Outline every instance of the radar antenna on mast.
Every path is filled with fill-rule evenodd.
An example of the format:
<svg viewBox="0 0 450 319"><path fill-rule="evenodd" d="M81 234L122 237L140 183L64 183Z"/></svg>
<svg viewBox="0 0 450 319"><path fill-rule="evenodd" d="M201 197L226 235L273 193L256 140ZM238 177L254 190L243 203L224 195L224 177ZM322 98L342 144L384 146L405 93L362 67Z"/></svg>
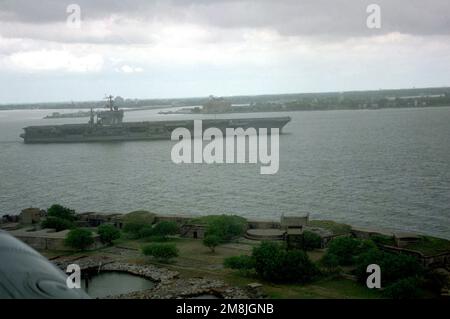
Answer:
<svg viewBox="0 0 450 319"><path fill-rule="evenodd" d="M107 105L105 107L110 109L110 111L117 110L117 108L112 104L114 104L113 100L114 96L110 95L109 96L105 96L105 99L108 100Z"/></svg>

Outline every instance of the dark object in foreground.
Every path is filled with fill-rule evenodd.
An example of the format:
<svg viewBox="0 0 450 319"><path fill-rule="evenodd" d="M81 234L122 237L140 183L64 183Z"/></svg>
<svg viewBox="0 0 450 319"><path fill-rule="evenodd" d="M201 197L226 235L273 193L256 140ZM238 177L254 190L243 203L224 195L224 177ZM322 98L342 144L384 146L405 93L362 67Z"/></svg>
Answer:
<svg viewBox="0 0 450 319"><path fill-rule="evenodd" d="M0 231L0 299L85 299L90 297L81 289L69 289L66 284L67 276L60 270L37 252L22 242L5 232Z"/></svg>

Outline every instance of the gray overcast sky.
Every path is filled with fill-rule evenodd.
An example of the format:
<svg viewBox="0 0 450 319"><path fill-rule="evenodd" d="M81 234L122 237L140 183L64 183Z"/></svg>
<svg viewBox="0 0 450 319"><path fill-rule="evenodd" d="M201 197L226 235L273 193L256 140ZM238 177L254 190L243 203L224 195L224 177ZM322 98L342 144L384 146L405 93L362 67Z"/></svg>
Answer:
<svg viewBox="0 0 450 319"><path fill-rule="evenodd" d="M0 0L0 103L81 100L101 99L105 93L127 97L150 98L199 96L334 91L365 89L450 86L450 0L370 0L283 0L242 0L194 1L184 0L162 1L126 0L77 1L51 0L30 1L26 0ZM366 26L367 6L374 3L381 7L381 29L370 29ZM67 6L76 3L82 11L80 29L67 26Z"/></svg>

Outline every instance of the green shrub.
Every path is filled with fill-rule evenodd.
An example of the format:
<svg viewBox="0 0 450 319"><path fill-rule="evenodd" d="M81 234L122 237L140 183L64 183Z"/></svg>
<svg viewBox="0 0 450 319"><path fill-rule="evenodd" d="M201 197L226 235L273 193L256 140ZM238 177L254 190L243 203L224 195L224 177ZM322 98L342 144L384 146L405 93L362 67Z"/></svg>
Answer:
<svg viewBox="0 0 450 319"><path fill-rule="evenodd" d="M123 231L129 233L137 233L143 228L147 226L144 224L139 223L135 222L128 222L130 223L125 223L123 227Z"/></svg>
<svg viewBox="0 0 450 319"><path fill-rule="evenodd" d="M48 217L54 217L67 220L69 221L73 221L77 218L76 217L75 211L71 209L58 204L53 204L47 211Z"/></svg>
<svg viewBox="0 0 450 319"><path fill-rule="evenodd" d="M232 256L224 259L224 266L227 268L238 270L250 270L254 268L255 264L254 260L251 256L246 255L242 255L238 256Z"/></svg>
<svg viewBox="0 0 450 319"><path fill-rule="evenodd" d="M212 234L213 235L208 235L203 239L203 243L205 246L210 248L212 252L215 252L215 248L221 243L221 239L217 236Z"/></svg>
<svg viewBox="0 0 450 319"><path fill-rule="evenodd" d="M327 270L328 272L332 272L337 270L339 267L339 260L337 256L333 254L329 253L328 253L324 255L320 262Z"/></svg>
<svg viewBox="0 0 450 319"><path fill-rule="evenodd" d="M317 267L312 263L307 255L304 251L296 250L291 250L287 251L284 246L274 242L264 242L259 245L260 246L254 247L252 255L255 263L255 269L258 275L267 280L277 282L295 282L304 283L313 280L315 276L319 274Z"/></svg>
<svg viewBox="0 0 450 319"><path fill-rule="evenodd" d="M366 239L362 240L359 240L359 244L358 248L356 252L356 255L360 256L359 255L373 249L379 249L378 245L373 241L370 239ZM356 259L355 260L356 262Z"/></svg>
<svg viewBox="0 0 450 319"><path fill-rule="evenodd" d="M242 275L245 276L253 275L255 271L255 264L254 260L252 256L245 255L241 255L239 256L232 256L224 259L224 267L236 270Z"/></svg>
<svg viewBox="0 0 450 319"><path fill-rule="evenodd" d="M65 239L65 245L78 250L84 250L94 243L94 239L91 231L84 229L77 228L72 230L67 234L67 235Z"/></svg>
<svg viewBox="0 0 450 319"><path fill-rule="evenodd" d="M149 225L143 225L143 227L138 228L137 231L136 238L148 238L153 237L153 227Z"/></svg>
<svg viewBox="0 0 450 319"><path fill-rule="evenodd" d="M294 281L292 282L304 283L312 281L319 273L319 271L315 264L310 260L308 256L304 251L300 250L288 250L282 261L281 268L282 275L281 280L287 282Z"/></svg>
<svg viewBox="0 0 450 319"><path fill-rule="evenodd" d="M167 261L178 256L178 251L177 247L173 244L153 243L151 244L145 245L142 249L143 254L147 256L152 256L161 261Z"/></svg>
<svg viewBox="0 0 450 319"><path fill-rule="evenodd" d="M282 260L284 257L285 252L282 247L278 243L265 241L258 246L253 248L252 256L253 256L255 263L255 269L259 276L268 280L278 280L281 275L280 273L281 269L280 268Z"/></svg>
<svg viewBox="0 0 450 319"><path fill-rule="evenodd" d="M389 282L393 282L399 279L407 277L419 277L423 276L424 272L423 267L419 263L416 258L410 256L398 254L384 253L384 257L380 264L381 269L383 269L382 274L382 281Z"/></svg>
<svg viewBox="0 0 450 319"><path fill-rule="evenodd" d="M399 280L392 284L386 287L383 292L383 295L388 298L395 299L417 299L423 296L423 290L419 287L420 283L418 279L414 277L408 277Z"/></svg>
<svg viewBox="0 0 450 319"><path fill-rule="evenodd" d="M50 216L43 220L41 224L42 228L50 228L54 229L58 232L66 229L70 229L74 228L74 224L72 221L57 217L54 217Z"/></svg>
<svg viewBox="0 0 450 319"><path fill-rule="evenodd" d="M170 235L174 235L178 233L179 229L178 225L174 222L168 221L161 221L154 226L145 223L137 222L131 222L125 223L124 227L124 231L128 236L128 237L133 239L155 237L159 237L164 238Z"/></svg>
<svg viewBox="0 0 450 319"><path fill-rule="evenodd" d="M144 224L137 222L129 222L124 224L123 229L124 233L126 233L129 238L134 239L141 238L142 233L143 229L150 229L151 232L151 226L146 224Z"/></svg>
<svg viewBox="0 0 450 319"><path fill-rule="evenodd" d="M117 228L110 224L103 224L99 226L97 231L100 237L100 240L104 243L111 244L113 240L120 238L120 232Z"/></svg>
<svg viewBox="0 0 450 319"><path fill-rule="evenodd" d="M365 283L367 276L367 266L370 264L376 264L380 266L382 274L381 278L382 282L382 286L386 286L399 280L409 277L421 277L424 273L423 268L414 257L405 255L384 252L378 249L370 249L357 258L355 273L361 283Z"/></svg>
<svg viewBox="0 0 450 319"><path fill-rule="evenodd" d="M340 237L331 241L328 248L326 254L331 254L335 256L338 260L339 265L351 265L354 263L354 259L359 252L359 247L362 242L354 238L346 237Z"/></svg>
<svg viewBox="0 0 450 319"><path fill-rule="evenodd" d="M303 233L302 244L304 250L312 250L316 249L321 248L322 239L319 235L313 232L309 231L304 231Z"/></svg>
<svg viewBox="0 0 450 319"><path fill-rule="evenodd" d="M175 235L179 232L179 228L177 223L172 221L161 221L156 224L153 228L152 234L153 236L157 236L166 237L170 235Z"/></svg>

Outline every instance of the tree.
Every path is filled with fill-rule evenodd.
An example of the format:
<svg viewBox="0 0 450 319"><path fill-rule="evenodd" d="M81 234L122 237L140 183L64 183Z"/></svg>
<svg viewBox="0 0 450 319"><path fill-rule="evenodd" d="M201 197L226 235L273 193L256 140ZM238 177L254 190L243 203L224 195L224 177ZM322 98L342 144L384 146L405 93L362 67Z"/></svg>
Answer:
<svg viewBox="0 0 450 319"><path fill-rule="evenodd" d="M42 221L41 226L44 228L52 228L58 231L64 230L66 229L70 229L74 227L74 222L76 218L75 211L69 208L62 206L58 204L53 204L47 211L47 215L48 215L46 219Z"/></svg>
<svg viewBox="0 0 450 319"><path fill-rule="evenodd" d="M281 264L284 257L284 252L278 243L265 241L258 246L253 248L252 256L253 256L255 263L255 269L259 276L268 280L278 281L283 275L279 273Z"/></svg>
<svg viewBox="0 0 450 319"><path fill-rule="evenodd" d="M74 210L63 206L58 204L53 204L49 209L48 207L47 213L49 217L54 217L64 219L69 221L73 221L76 219L76 215Z"/></svg>
<svg viewBox="0 0 450 319"><path fill-rule="evenodd" d="M137 237L140 238L149 238L153 236L153 227L149 225L144 225L144 227L142 227L138 230Z"/></svg>
<svg viewBox="0 0 450 319"><path fill-rule="evenodd" d="M284 246L274 242L262 242L261 244L253 249L252 255L255 265L255 269L258 275L267 280L277 282L295 282L304 283L312 280L319 274L319 270L317 268L311 261L305 252L300 250L286 250Z"/></svg>
<svg viewBox="0 0 450 319"><path fill-rule="evenodd" d="M386 286L404 278L411 277L421 277L425 273L423 268L414 257L405 255L384 252L378 249L371 249L361 254L357 259L355 273L360 282L364 283L367 277L366 269L369 264L378 264L382 270L382 286Z"/></svg>
<svg viewBox="0 0 450 319"><path fill-rule="evenodd" d="M117 228L110 224L103 224L99 226L97 231L100 237L100 240L104 243L108 244L112 244L112 241L116 239L120 238L120 232Z"/></svg>
<svg viewBox="0 0 450 319"><path fill-rule="evenodd" d="M220 238L221 242L226 242L236 237L243 235L246 229L247 225L247 221L243 218L238 216L232 215L220 215L216 216L206 216L205 219L207 223L206 231L206 235L214 235Z"/></svg>
<svg viewBox="0 0 450 319"><path fill-rule="evenodd" d="M388 298L395 299L417 299L423 296L423 292L419 285L419 280L414 277L408 277L399 280L392 284L387 286L383 291L383 295Z"/></svg>
<svg viewBox="0 0 450 319"><path fill-rule="evenodd" d="M221 243L221 241L219 237L215 235L207 235L203 240L203 244L211 249L212 252L215 252L215 248Z"/></svg>
<svg viewBox="0 0 450 319"><path fill-rule="evenodd" d="M123 229L124 233L126 233L129 238L134 239L141 238L142 233L143 229L150 229L151 231L151 225L144 224L137 222L127 222L126 224L125 222Z"/></svg>
<svg viewBox="0 0 450 319"><path fill-rule="evenodd" d="M312 281L319 273L319 271L314 263L312 263L307 254L302 250L290 250L286 252L286 253L282 261L280 272L283 274L280 280L288 282L291 281L300 283L304 283Z"/></svg>
<svg viewBox="0 0 450 319"><path fill-rule="evenodd" d="M91 231L85 229L78 228L71 230L67 235L65 241L65 245L66 245L75 249L80 250L84 250L94 243L94 239Z"/></svg>
<svg viewBox="0 0 450 319"><path fill-rule="evenodd" d="M172 258L174 258L178 256L178 251L177 247L173 244L153 243L151 244L145 245L142 249L143 254L147 256L152 256L161 261L166 262L170 260Z"/></svg>
<svg viewBox="0 0 450 319"><path fill-rule="evenodd" d="M70 229L74 227L74 223L72 221L61 218L55 217L48 217L44 220L43 220L41 224L42 228L50 228L55 229L56 232L58 232L66 229Z"/></svg>
<svg viewBox="0 0 450 319"><path fill-rule="evenodd" d="M123 230L129 238L133 239L142 238L140 233L143 228L150 229L155 220L155 214L147 211L134 211L123 216L124 227ZM145 233L148 235L148 232Z"/></svg>
<svg viewBox="0 0 450 319"><path fill-rule="evenodd" d="M356 239L348 237L340 237L331 241L326 254L331 254L337 257L339 265L352 265L354 262L354 258L359 252L360 241Z"/></svg>

